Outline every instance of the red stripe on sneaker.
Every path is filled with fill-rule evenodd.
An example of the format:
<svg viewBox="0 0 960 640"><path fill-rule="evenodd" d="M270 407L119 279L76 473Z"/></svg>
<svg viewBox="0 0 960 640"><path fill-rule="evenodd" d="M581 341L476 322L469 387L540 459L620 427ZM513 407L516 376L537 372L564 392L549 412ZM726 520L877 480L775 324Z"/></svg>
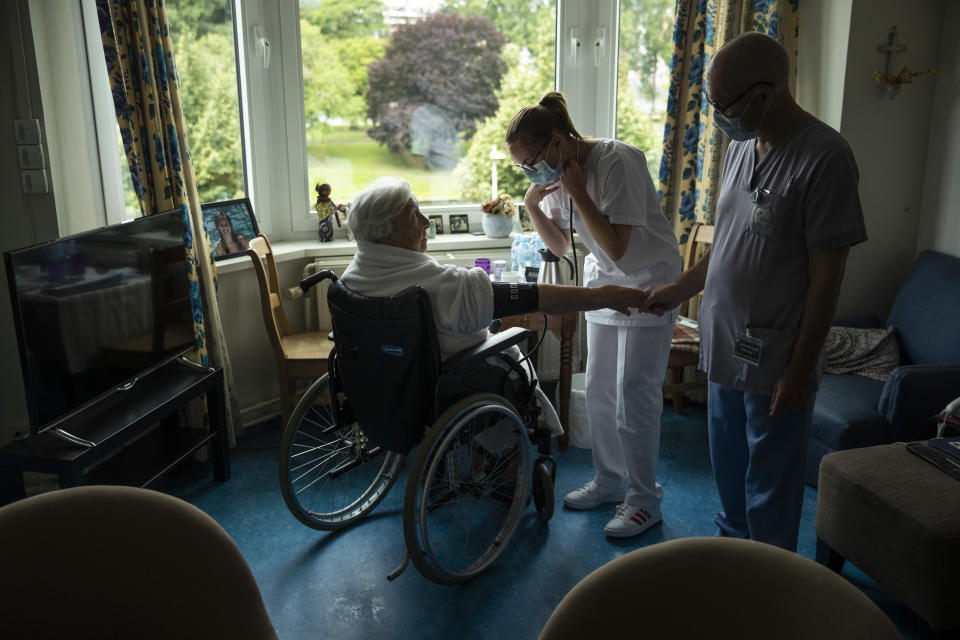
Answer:
<svg viewBox="0 0 960 640"><path fill-rule="evenodd" d="M639 513L635 513L633 517L631 517L631 520L640 525L644 524L646 520L641 513L637 512Z"/></svg>
<svg viewBox="0 0 960 640"><path fill-rule="evenodd" d="M649 513L649 512L644 509L641 509L640 512L649 519L651 517Z"/></svg>

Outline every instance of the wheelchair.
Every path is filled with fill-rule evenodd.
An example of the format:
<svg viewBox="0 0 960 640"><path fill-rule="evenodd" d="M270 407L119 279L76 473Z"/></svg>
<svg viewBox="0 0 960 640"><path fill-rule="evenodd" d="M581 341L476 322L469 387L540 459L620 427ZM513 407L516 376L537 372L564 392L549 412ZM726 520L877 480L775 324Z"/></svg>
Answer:
<svg viewBox="0 0 960 640"><path fill-rule="evenodd" d="M483 343L441 361L430 298L419 285L387 298L370 298L351 291L329 270L314 274L300 282L304 292L323 280L331 280L327 293L335 345L328 361L328 372L311 385L299 401L283 431L279 454L279 477L284 500L295 517L308 526L321 530L341 530L359 521L374 510L394 485L408 453L416 448L405 489L402 512L404 559L387 579L394 580L411 560L424 577L441 584L457 584L478 575L495 561L514 532L532 495L538 518L548 522L553 513L556 465L550 454L550 431L540 426L534 380L505 350L527 338L526 329L514 328L492 336ZM539 456L532 466L529 442L536 446Z"/></svg>

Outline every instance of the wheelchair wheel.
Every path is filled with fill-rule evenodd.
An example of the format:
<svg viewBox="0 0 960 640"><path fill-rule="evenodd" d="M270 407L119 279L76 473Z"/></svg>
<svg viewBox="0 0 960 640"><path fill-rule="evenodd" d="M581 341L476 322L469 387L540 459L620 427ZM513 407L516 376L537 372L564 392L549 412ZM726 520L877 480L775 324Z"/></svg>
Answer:
<svg viewBox="0 0 960 640"><path fill-rule="evenodd" d="M500 396L489 394L475 394L455 403L438 418L419 447L407 483L403 513L403 526L407 548L415 565L426 578L442 584L456 584L479 574L497 558L516 528L529 497L528 452L527 435L523 423L512 406Z"/></svg>
<svg viewBox="0 0 960 640"><path fill-rule="evenodd" d="M544 522L548 522L554 513L555 505L554 482L556 464L552 458L540 457L534 465L533 476L533 499L538 517Z"/></svg>
<svg viewBox="0 0 960 640"><path fill-rule="evenodd" d="M385 497L395 481L403 460L401 455L376 448L367 439L357 423L336 424L328 375L324 375L310 386L299 402L283 432L279 454L279 474L282 493L287 506L300 521L314 529L331 530L343 528L365 516Z"/></svg>

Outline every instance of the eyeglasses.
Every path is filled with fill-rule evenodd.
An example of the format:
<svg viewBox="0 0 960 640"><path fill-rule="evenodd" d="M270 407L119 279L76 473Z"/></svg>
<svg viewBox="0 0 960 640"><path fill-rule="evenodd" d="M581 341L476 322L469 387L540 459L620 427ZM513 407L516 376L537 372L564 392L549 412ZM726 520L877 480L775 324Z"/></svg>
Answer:
<svg viewBox="0 0 960 640"><path fill-rule="evenodd" d="M725 114L727 110L750 93L751 90L761 85L774 86L773 82L760 81L751 85L742 93L733 100L722 106L711 100L709 96L705 96L708 103L718 111Z"/></svg>
<svg viewBox="0 0 960 640"><path fill-rule="evenodd" d="M519 163L515 161L512 165L522 170L529 172L536 172L537 170L533 165L527 162L519 162ZM544 149L549 145L550 139L548 138L547 140L539 150L533 157L533 161L536 161L536 158L540 156Z"/></svg>

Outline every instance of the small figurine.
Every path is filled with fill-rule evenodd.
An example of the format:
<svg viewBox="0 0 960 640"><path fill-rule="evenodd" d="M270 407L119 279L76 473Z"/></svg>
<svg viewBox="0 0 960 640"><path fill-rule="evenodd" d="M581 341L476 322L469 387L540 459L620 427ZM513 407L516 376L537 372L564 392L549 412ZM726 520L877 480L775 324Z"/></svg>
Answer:
<svg viewBox="0 0 960 640"><path fill-rule="evenodd" d="M330 198L332 189L328 183L318 183L315 188L317 193L317 199L315 207L319 218L319 238L320 242L327 242L332 240L334 232L332 219L336 221L338 228L340 224L337 207Z"/></svg>

